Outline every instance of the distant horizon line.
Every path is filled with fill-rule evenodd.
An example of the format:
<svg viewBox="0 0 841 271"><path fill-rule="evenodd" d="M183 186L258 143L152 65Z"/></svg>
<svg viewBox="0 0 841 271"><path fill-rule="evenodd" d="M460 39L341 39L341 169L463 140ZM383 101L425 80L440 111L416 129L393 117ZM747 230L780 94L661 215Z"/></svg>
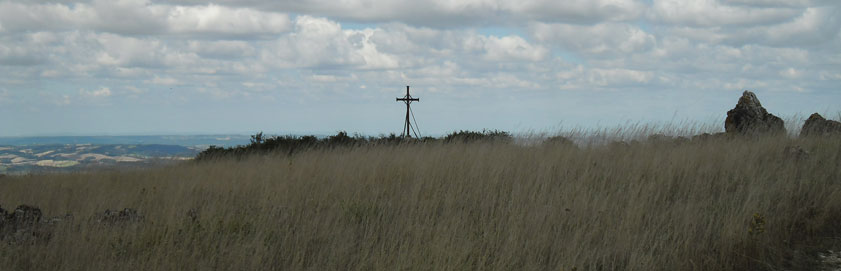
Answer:
<svg viewBox="0 0 841 271"><path fill-rule="evenodd" d="M44 134L22 135L0 135L0 139L36 138L48 138L71 137L155 137L182 136L186 137L217 136L236 136L249 137L262 131L246 133L162 133L158 134L154 133L143 133L133 134L129 133L109 134ZM291 132L287 133L261 132L265 135L274 136L306 136L310 135L317 136L327 136L334 135L340 132L345 132L351 135L357 134L365 136L373 136L384 135L386 136L392 133L375 133L377 134L354 132L340 130L333 132ZM435 133L431 133L430 136L439 136L444 134ZM399 133L394 133L392 134L399 135Z"/></svg>
<svg viewBox="0 0 841 271"><path fill-rule="evenodd" d="M160 136L249 136L261 132L259 131L255 132L231 132L209 133L202 132L190 133L126 133L104 134L76 134L72 133L64 134L40 134L18 135L0 135L0 138L24 138L47 137L132 137L130 136L138 137L151 136L149 137ZM267 132L263 131L264 134L273 135L323 135L334 134L340 131L333 132L303 133L296 132L280 133Z"/></svg>
<svg viewBox="0 0 841 271"><path fill-rule="evenodd" d="M598 130L625 127L629 125L633 126L642 125L667 126L691 123L701 126L719 126L723 129L723 119L711 118L701 119L674 119L670 121L660 121L646 122L627 119L623 121L613 122L607 122L597 121L590 125L566 125L562 123L541 129L530 128L506 129L484 128L488 130L495 130L504 131L515 134L551 133L566 130ZM146 132L130 133L122 132L110 134L106 133L93 133L89 134L75 133L60 134L56 133L9 135L0 135L0 139L29 138L81 137L128 137L197 136L250 136L260 132L260 130L255 131L229 132ZM312 131L308 132L294 131L283 132L271 131L262 131L265 135L276 136L304 136L308 135L321 136L328 136L343 131L351 135L358 134L364 136L386 136L393 133L399 136L400 132L362 132L339 129L331 131ZM788 126L791 120L801 124L812 113L800 113L782 117ZM439 137L447 134L464 130L479 131L483 129L468 129L453 129L431 133L424 133L423 136ZM841 121L841 111L829 112L824 110L815 112L828 119Z"/></svg>

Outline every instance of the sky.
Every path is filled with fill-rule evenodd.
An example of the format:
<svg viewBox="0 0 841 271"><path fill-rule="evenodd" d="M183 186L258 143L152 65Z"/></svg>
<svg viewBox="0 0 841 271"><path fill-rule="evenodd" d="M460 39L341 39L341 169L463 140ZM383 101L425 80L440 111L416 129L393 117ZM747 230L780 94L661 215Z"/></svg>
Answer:
<svg viewBox="0 0 841 271"><path fill-rule="evenodd" d="M425 135L439 135L458 130L498 129L514 132L562 130L571 127L606 127L636 123L712 122L721 124L744 90L754 91L769 112L787 119L819 112L835 120L841 113L841 1L833 0L395 0L181 0L0 0L0 136L198 134L248 134L260 131L276 134L330 134L340 130L369 135L400 133L405 116L405 105L393 100L404 95L407 84L419 102L411 104L420 132Z"/></svg>

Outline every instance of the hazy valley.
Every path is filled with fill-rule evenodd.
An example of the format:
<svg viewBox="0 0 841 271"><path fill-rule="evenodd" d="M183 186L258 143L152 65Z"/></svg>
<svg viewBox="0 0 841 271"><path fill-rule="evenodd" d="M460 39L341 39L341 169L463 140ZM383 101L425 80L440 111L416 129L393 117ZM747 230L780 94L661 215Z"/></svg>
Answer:
<svg viewBox="0 0 841 271"><path fill-rule="evenodd" d="M176 161L192 159L197 154L211 145L220 146L233 146L248 143L248 136L230 135L216 135L198 136L183 135L181 136L75 136L53 137L14 137L0 138L0 174L20 174L46 172L67 172L96 169L137 168L166 164Z"/></svg>

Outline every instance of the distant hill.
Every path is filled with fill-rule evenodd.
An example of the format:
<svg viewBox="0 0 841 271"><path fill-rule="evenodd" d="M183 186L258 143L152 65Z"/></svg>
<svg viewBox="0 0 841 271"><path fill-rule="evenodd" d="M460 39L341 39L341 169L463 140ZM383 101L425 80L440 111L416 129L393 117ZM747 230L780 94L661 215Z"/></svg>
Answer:
<svg viewBox="0 0 841 271"><path fill-rule="evenodd" d="M104 145L90 144L34 144L16 146L12 145L0 146L0 174L19 174L43 172L61 172L76 171L95 168L104 168L145 167L192 159L198 153L204 149L203 147L191 147L175 145L151 144L108 144Z"/></svg>
<svg viewBox="0 0 841 271"><path fill-rule="evenodd" d="M119 144L130 144L134 145L147 144L174 145L191 147L198 146L205 146L213 145L220 146L235 146L249 143L249 136L243 135L154 135L150 136L49 136L27 137L0 137L0 145L20 146L27 145L77 144L92 144L96 145Z"/></svg>

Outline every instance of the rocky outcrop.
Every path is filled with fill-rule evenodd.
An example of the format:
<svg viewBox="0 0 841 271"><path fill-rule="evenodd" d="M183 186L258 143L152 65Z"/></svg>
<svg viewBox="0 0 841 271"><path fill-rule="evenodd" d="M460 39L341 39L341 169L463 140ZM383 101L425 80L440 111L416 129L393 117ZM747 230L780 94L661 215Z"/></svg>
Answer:
<svg viewBox="0 0 841 271"><path fill-rule="evenodd" d="M42 215L41 211L39 208L27 205L19 205L13 212L9 213L1 208L0 209L0 214L4 218L0 218L0 231L5 232L12 232L20 229L32 227L40 222Z"/></svg>
<svg viewBox="0 0 841 271"><path fill-rule="evenodd" d="M73 219L72 215L68 214L64 216L52 217L43 217L42 211L37 207L26 205L20 205L11 213L0 207L0 240L12 244L19 244L41 242L46 242L51 239L55 228L62 223ZM120 211L107 210L100 214L94 216L96 222L110 226L117 226L141 222L146 218L135 209L126 208ZM197 214L191 215L188 213L194 221L197 217Z"/></svg>
<svg viewBox="0 0 841 271"><path fill-rule="evenodd" d="M819 113L814 113L808 118L802 127L800 134L801 137L814 136L820 136L832 134L841 135L841 122L830 120L825 119Z"/></svg>
<svg viewBox="0 0 841 271"><path fill-rule="evenodd" d="M0 206L0 231L4 227L6 219L7 215L8 217L8 212Z"/></svg>
<svg viewBox="0 0 841 271"><path fill-rule="evenodd" d="M139 222L143 220L144 216L140 214L137 210L129 208L125 208L121 211L111 210L107 210L103 213L97 216L97 221L101 223L112 225L125 223L130 222Z"/></svg>
<svg viewBox="0 0 841 271"><path fill-rule="evenodd" d="M754 93L749 91L744 91L735 108L727 112L727 117L725 121L725 129L727 134L750 135L785 133L784 123L782 119L769 113L762 106L760 102Z"/></svg>
<svg viewBox="0 0 841 271"><path fill-rule="evenodd" d="M30 227L40 222L42 217L42 213L40 209L36 207L27 205L20 205L9 215L8 219L11 225L17 228Z"/></svg>
<svg viewBox="0 0 841 271"><path fill-rule="evenodd" d="M14 211L10 213L0 207L0 240L13 244L20 243L28 243L40 241L47 241L51 238L53 225L67 219L71 218L71 216L43 219L41 210L37 207L26 205L20 205Z"/></svg>

